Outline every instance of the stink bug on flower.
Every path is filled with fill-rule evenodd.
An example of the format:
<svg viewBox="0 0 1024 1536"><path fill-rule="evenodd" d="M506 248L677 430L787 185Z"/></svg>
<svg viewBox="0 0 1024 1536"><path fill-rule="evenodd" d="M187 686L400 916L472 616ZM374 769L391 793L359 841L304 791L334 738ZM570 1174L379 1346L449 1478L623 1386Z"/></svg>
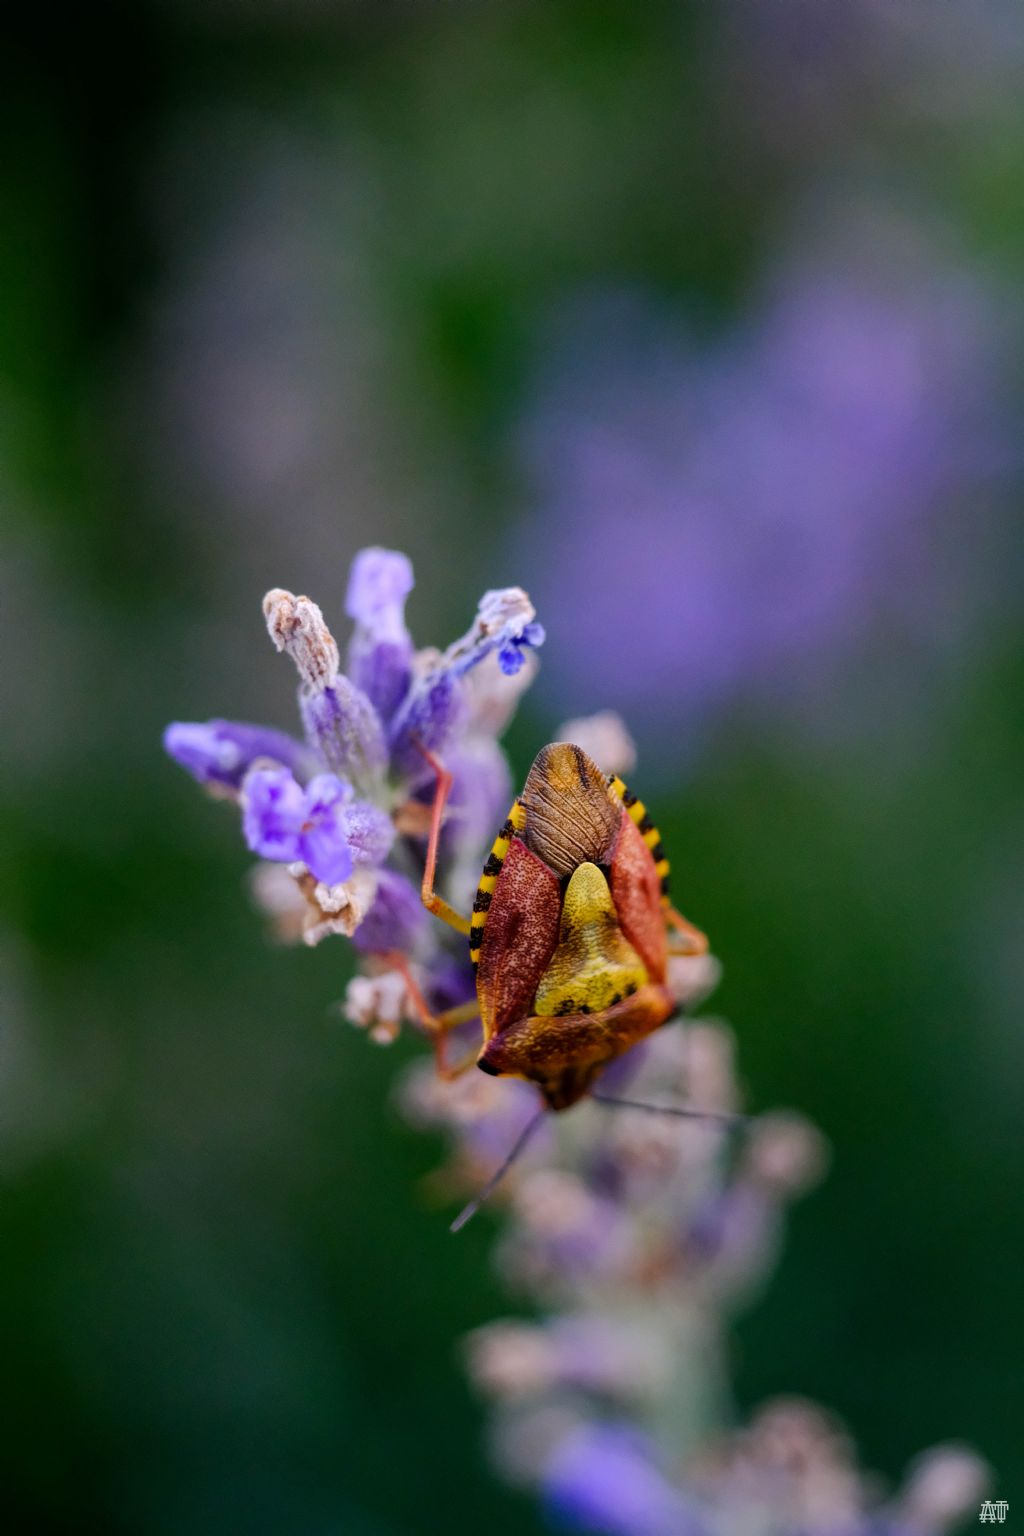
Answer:
<svg viewBox="0 0 1024 1536"><path fill-rule="evenodd" d="M666 981L668 956L706 953L707 938L676 911L669 898L669 865L658 833L643 805L616 775L606 776L579 746L556 742L539 752L484 865L470 919L460 915L434 889L439 839L451 778L437 758L425 753L437 776L422 888L424 906L467 937L476 980L476 1001L433 1015L400 958L412 1001L436 1046L439 1071L451 1077L473 1065L493 1076L514 1076L537 1084L542 1107L485 1190L452 1226L455 1230L472 1215L513 1161L545 1111L563 1112L587 1095L606 1066L670 1020L678 1008ZM478 1017L483 1031L479 1050L454 1068L447 1063L446 1042L451 1030Z"/></svg>

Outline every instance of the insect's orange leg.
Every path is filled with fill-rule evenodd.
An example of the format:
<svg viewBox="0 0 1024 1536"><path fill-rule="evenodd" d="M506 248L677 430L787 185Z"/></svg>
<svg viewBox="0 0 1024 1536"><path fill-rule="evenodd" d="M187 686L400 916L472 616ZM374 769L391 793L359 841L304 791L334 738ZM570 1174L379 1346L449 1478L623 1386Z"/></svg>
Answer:
<svg viewBox="0 0 1024 1536"><path fill-rule="evenodd" d="M470 922L460 914L435 891L437 857L445 806L453 781L451 774L434 754L424 747L420 747L423 755L436 774L436 789L432 810L428 844L421 890L421 898L425 907L462 935L469 935Z"/></svg>
<svg viewBox="0 0 1024 1536"><path fill-rule="evenodd" d="M666 908L666 924L677 936L677 942L669 944L669 953L674 955L697 956L708 953L709 943L707 936L688 921L671 905Z"/></svg>
<svg viewBox="0 0 1024 1536"><path fill-rule="evenodd" d="M451 1065L447 1058L448 1031L459 1025L471 1022L479 1016L479 1008L475 999L451 1008L438 1015L431 1016L430 1023L424 1023L433 1036L436 1066L439 1076L446 1080L451 1080L461 1075L477 1063L480 1046L476 1045L459 1061Z"/></svg>
<svg viewBox="0 0 1024 1536"><path fill-rule="evenodd" d="M449 1032L457 1026L471 1022L479 1016L479 1003L473 999L437 1014L433 1013L413 975L406 956L396 952L381 957L400 972L406 984L410 1001L423 1027L433 1039L438 1075L448 1081L460 1075L477 1062L477 1047L462 1061L452 1065L447 1061L447 1045Z"/></svg>

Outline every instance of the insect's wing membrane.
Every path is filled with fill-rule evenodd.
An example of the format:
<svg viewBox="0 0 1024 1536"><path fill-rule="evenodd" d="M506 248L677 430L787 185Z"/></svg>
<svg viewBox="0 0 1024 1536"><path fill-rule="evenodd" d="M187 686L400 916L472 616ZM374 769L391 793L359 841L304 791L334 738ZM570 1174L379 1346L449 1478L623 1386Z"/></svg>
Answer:
<svg viewBox="0 0 1024 1536"><path fill-rule="evenodd" d="M477 975L477 987L485 1041L515 1020L529 1016L539 981L550 961L558 940L562 897L558 877L517 837L512 838L492 895L482 936Z"/></svg>
<svg viewBox="0 0 1024 1536"><path fill-rule="evenodd" d="M660 880L651 850L627 812L620 811L621 825L609 871L609 885L621 929L644 963L651 981L660 983L665 978L667 959L667 939Z"/></svg>

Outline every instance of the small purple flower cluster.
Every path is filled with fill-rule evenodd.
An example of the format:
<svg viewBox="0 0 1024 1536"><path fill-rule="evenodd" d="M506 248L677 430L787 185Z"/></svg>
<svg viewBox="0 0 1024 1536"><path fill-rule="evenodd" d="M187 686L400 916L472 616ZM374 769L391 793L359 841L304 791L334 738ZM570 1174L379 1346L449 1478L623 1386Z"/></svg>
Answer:
<svg viewBox="0 0 1024 1536"><path fill-rule="evenodd" d="M484 827L499 824L510 797L508 768L497 740L533 671L529 657L545 638L525 591L514 587L485 593L469 631L444 651L415 651L403 611L413 583L412 566L401 553L371 547L355 557L345 607L354 625L343 673L338 648L317 604L279 588L266 593L263 609L271 641L297 665L303 740L268 727L221 719L168 726L163 742L168 753L204 787L239 804L246 845L266 862L256 870L252 888L281 935L314 944L332 933L344 933L369 958L395 952L414 958L426 995L440 1006L470 985L468 959L446 949L440 925L429 925L418 897L433 772L425 754L441 751L454 778L444 849L446 869L456 884L478 864ZM391 1038L411 1006L403 982L371 958L372 975L357 978L349 999L349 1016L368 1023L376 1039Z"/></svg>

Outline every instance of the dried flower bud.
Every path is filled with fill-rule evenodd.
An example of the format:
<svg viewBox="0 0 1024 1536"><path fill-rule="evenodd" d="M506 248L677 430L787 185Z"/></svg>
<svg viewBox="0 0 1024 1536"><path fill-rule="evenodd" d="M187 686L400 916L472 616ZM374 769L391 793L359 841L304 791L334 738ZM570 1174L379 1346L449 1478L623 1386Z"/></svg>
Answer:
<svg viewBox="0 0 1024 1536"><path fill-rule="evenodd" d="M271 589L263 598L263 609L269 634L277 650L288 654L294 661L303 685L314 690L320 690L334 682L339 674L339 655L336 643L328 628L318 605L307 597L295 595L284 589Z"/></svg>
<svg viewBox="0 0 1024 1536"><path fill-rule="evenodd" d="M898 1503L899 1513L909 1526L930 1532L946 1530L974 1512L993 1479L991 1468L967 1446L950 1444L937 1446L922 1455L912 1464Z"/></svg>
<svg viewBox="0 0 1024 1536"><path fill-rule="evenodd" d="M668 957L667 985L681 1007L686 1008L695 1007L716 989L721 979L722 967L717 958L708 952L700 955L677 955Z"/></svg>
<svg viewBox="0 0 1024 1536"><path fill-rule="evenodd" d="M786 1111L760 1116L752 1126L748 1141L745 1164L749 1177L768 1192L779 1198L790 1198L815 1184L823 1175L827 1162L827 1144L816 1128L803 1117L793 1112Z"/></svg>
<svg viewBox="0 0 1024 1536"><path fill-rule="evenodd" d="M388 970L372 976L359 975L351 979L347 986L343 1009L345 1017L353 1024L368 1031L370 1039L379 1044L391 1044L399 1035L403 1019L408 1016L409 1006L408 984L398 971Z"/></svg>
<svg viewBox="0 0 1024 1536"><path fill-rule="evenodd" d="M249 873L249 889L255 905L268 918L272 935L282 943L297 943L303 938L305 921L308 910L308 903L297 881L286 866L278 862L262 861L253 866Z"/></svg>
<svg viewBox="0 0 1024 1536"><path fill-rule="evenodd" d="M377 871L358 867L349 879L334 886L318 881L300 863L290 867L308 901L303 937L306 944L312 947L331 935L352 936L369 911L375 897L377 885Z"/></svg>
<svg viewBox="0 0 1024 1536"><path fill-rule="evenodd" d="M585 1185L574 1176L556 1169L540 1169L522 1181L515 1193L515 1208L520 1220L536 1234L546 1237L560 1236L585 1225L590 1219L594 1205L593 1197Z"/></svg>
<svg viewBox="0 0 1024 1536"><path fill-rule="evenodd" d="M476 1330L466 1338L468 1367L471 1378L477 1387L490 1395L514 1399L536 1394L552 1382L554 1361L552 1348L544 1330L532 1325L509 1321L492 1323Z"/></svg>
<svg viewBox="0 0 1024 1536"><path fill-rule="evenodd" d="M689 1101L697 1108L716 1111L730 1111L738 1108L739 1096L734 1070L735 1042L731 1030L722 1023L701 1021L688 1026L683 1037L683 1066Z"/></svg>

